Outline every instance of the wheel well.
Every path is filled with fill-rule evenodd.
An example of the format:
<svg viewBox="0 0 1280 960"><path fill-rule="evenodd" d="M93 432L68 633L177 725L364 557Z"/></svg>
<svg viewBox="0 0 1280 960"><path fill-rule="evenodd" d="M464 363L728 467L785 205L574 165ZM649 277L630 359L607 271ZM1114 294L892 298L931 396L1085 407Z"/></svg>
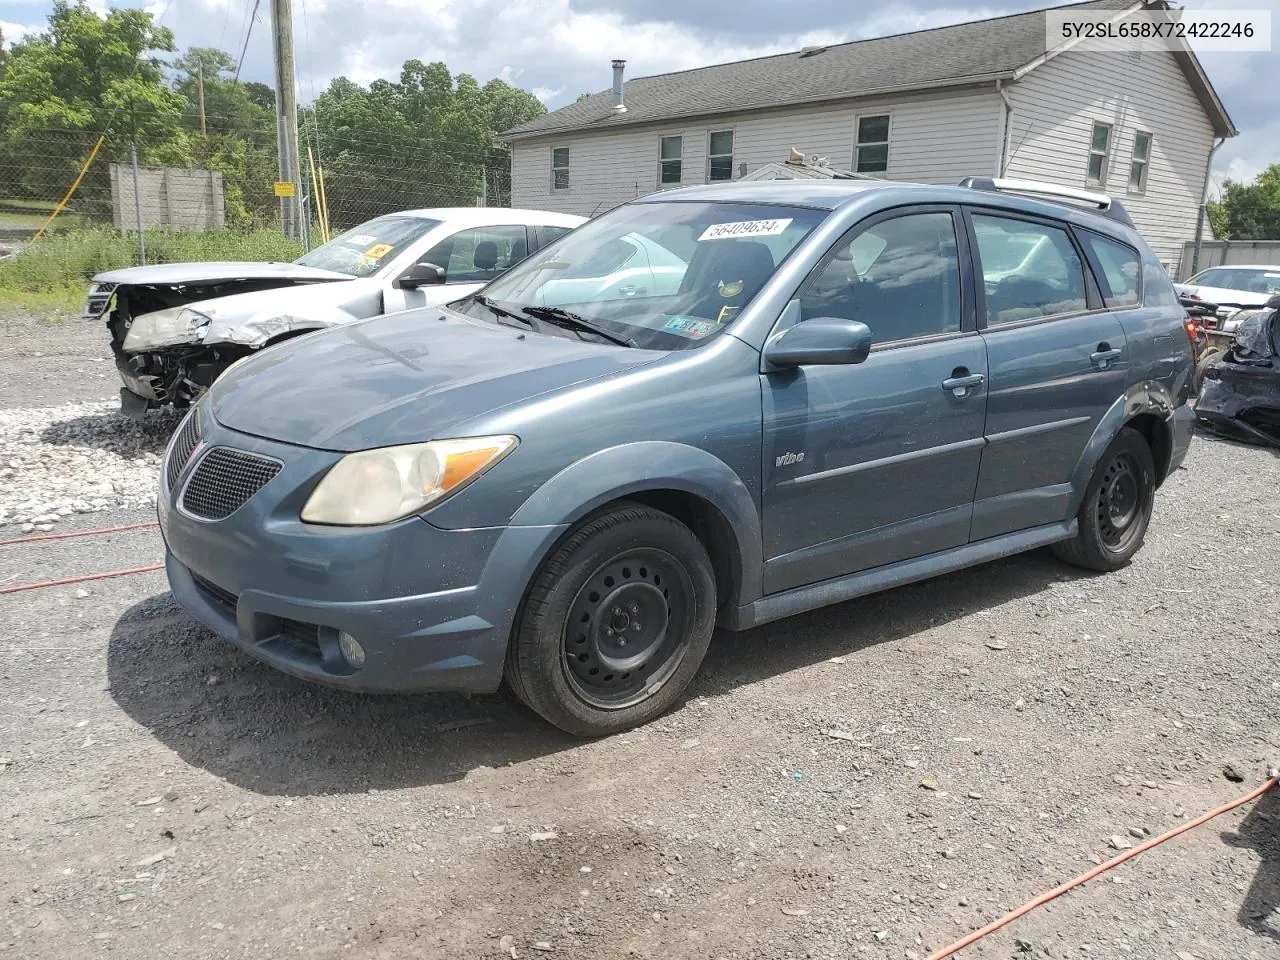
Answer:
<svg viewBox="0 0 1280 960"><path fill-rule="evenodd" d="M1166 478L1171 451L1171 441L1168 427L1163 419L1153 414L1141 414L1127 421L1125 425L1138 431L1146 440L1151 452L1157 475L1156 479L1158 487Z"/></svg>
<svg viewBox="0 0 1280 960"><path fill-rule="evenodd" d="M716 576L717 592L722 606L736 596L742 581L741 559L731 525L721 512L706 500L684 491L669 489L660 489L629 494L623 499L640 503L671 515L691 529L699 539L710 557Z"/></svg>
<svg viewBox="0 0 1280 960"><path fill-rule="evenodd" d="M275 345L302 335L315 332L320 329L325 329L320 327L312 327L308 328L291 330L276 336L270 339L263 344L263 348Z"/></svg>

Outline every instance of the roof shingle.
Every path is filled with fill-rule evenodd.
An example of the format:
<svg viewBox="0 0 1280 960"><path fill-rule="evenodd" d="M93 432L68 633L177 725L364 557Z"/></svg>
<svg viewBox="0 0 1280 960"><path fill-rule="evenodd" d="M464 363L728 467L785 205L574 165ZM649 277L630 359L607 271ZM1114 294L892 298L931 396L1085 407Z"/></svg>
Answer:
<svg viewBox="0 0 1280 960"><path fill-rule="evenodd" d="M628 80L623 88L627 112L615 115L609 89L518 126L502 135L514 139L548 133L619 126L690 116L696 116L992 80L1009 74L1045 52L1045 13L1043 9L1020 14L829 46L818 55L800 56L800 51ZM1093 0L1068 6L1121 10L1133 4L1134 0Z"/></svg>

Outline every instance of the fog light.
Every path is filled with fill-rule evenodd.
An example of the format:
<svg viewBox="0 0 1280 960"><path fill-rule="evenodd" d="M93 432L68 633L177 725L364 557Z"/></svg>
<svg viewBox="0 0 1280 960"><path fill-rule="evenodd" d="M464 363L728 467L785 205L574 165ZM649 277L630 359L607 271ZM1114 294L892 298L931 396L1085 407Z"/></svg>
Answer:
<svg viewBox="0 0 1280 960"><path fill-rule="evenodd" d="M346 632L339 632L338 637L339 648L342 655L349 665L356 668L363 667L365 660L365 651L358 641L350 634Z"/></svg>

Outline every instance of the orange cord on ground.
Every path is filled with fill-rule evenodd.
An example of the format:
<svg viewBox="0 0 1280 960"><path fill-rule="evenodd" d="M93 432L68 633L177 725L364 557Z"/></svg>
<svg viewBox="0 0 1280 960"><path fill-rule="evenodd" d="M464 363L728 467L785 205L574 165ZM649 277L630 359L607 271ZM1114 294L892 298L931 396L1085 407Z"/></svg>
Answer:
<svg viewBox="0 0 1280 960"><path fill-rule="evenodd" d="M1007 925L1038 907L1049 902L1124 862L1161 844L1170 839L1195 828L1224 813L1250 802L1280 784L1280 776L1273 776L1266 783L1240 798L1223 805L1142 844L1035 898L995 921L948 946L930 954L927 960L943 960Z"/></svg>
<svg viewBox="0 0 1280 960"><path fill-rule="evenodd" d="M154 565L116 570L67 578L22 584L6 587L0 587L0 594L9 594L29 590L49 587L62 586L88 581L111 578L156 571L164 568L163 563Z"/></svg>
<svg viewBox="0 0 1280 960"><path fill-rule="evenodd" d="M35 542L56 540L106 534L150 527L159 525L157 521L146 521L126 525L88 530L62 533L34 535L0 541L0 546L4 546Z"/></svg>

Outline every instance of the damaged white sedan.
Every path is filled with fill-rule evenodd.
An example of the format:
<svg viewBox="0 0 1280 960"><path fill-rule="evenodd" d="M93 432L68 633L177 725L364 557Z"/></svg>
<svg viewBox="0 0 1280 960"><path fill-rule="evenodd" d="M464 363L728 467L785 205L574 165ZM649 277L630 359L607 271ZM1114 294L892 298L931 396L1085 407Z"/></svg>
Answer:
<svg viewBox="0 0 1280 960"><path fill-rule="evenodd" d="M350 230L292 262L217 262L156 265L109 271L94 277L84 312L87 319L107 318L113 353L122 378L121 411L135 417L157 406L189 407L233 362L255 351L311 331L385 313L446 303L469 295L529 255L584 222L585 218L548 212L494 208L444 208L407 211L382 216Z"/></svg>

